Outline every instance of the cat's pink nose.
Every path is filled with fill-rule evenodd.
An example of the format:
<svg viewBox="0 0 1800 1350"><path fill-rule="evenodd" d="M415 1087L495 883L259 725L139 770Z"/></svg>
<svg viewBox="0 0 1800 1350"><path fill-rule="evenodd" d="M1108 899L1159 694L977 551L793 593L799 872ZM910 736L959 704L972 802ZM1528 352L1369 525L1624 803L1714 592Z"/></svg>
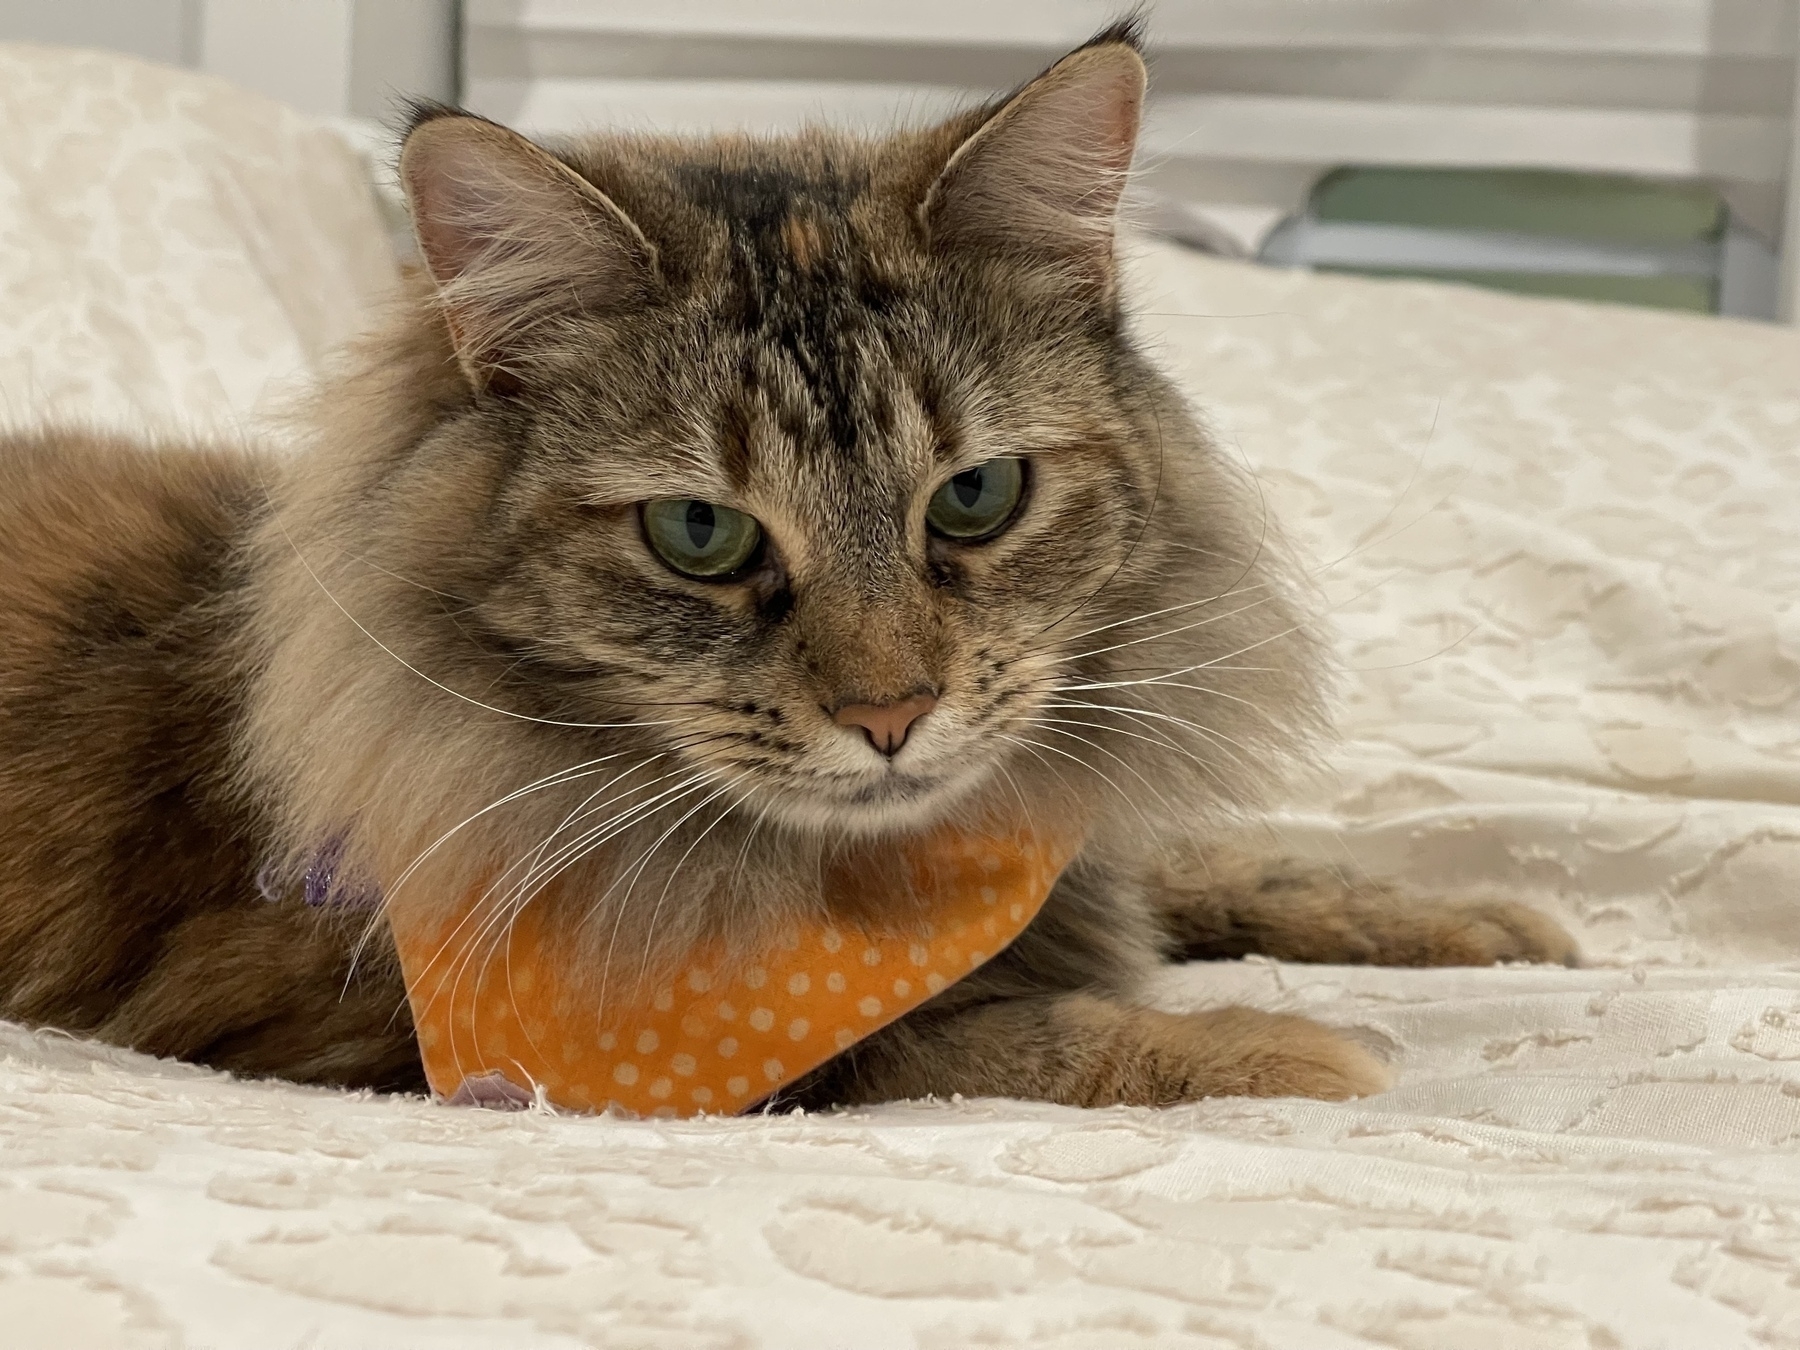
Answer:
<svg viewBox="0 0 1800 1350"><path fill-rule="evenodd" d="M937 698L929 694L918 694L890 704L847 704L833 712L833 719L839 726L861 726L870 744L882 754L892 757L902 747L913 724L936 708Z"/></svg>

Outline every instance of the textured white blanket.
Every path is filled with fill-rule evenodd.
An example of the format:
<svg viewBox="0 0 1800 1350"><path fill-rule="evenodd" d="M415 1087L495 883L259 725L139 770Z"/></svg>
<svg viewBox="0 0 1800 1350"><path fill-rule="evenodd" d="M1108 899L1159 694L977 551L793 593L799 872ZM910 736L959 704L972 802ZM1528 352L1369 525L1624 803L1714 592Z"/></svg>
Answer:
<svg viewBox="0 0 1800 1350"><path fill-rule="evenodd" d="M1146 245L1136 266L1147 330L1311 555L1344 641L1347 744L1332 776L1272 828L1285 847L1451 891L1481 886L1548 904L1580 934L1593 968L1407 972L1238 964L1170 970L1159 993L1172 1008L1246 999L1356 1028L1397 1061L1399 1087L1362 1103L1218 1101L1170 1111L1081 1112L997 1101L906 1104L851 1115L660 1124L481 1112L264 1085L0 1026L0 1342L17 1347L843 1347L1204 1347L1208 1350L1685 1350L1800 1345L1800 541L1800 336L1782 330L1427 287L1281 275ZM272 351L313 349L277 324L236 378L190 379L219 353L176 343L159 360L82 374L96 403L206 419L249 412ZM260 193L332 189L279 118L227 118ZM316 202L283 218L339 233L305 246L305 258L370 258L380 236L366 204ZM0 91L127 71L0 51ZM0 246L0 301L17 324L29 278L19 252ZM95 163L82 210L129 212L114 169ZM348 307L380 289L340 279L334 294ZM0 190L0 245L22 230ZM349 309L311 318L320 332L355 321Z"/></svg>

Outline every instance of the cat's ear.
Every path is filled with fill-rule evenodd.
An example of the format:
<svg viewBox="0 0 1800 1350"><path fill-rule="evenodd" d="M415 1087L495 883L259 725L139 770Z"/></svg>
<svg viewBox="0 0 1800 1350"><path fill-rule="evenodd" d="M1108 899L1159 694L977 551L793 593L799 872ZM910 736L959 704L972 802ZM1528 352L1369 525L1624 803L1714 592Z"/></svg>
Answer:
<svg viewBox="0 0 1800 1350"><path fill-rule="evenodd" d="M518 134L480 117L428 109L405 138L399 165L420 250L436 285L459 360L478 389L508 375L509 364L540 324L559 315L616 313L648 302L657 286L656 253L637 226L602 192L556 158Z"/></svg>
<svg viewBox="0 0 1800 1350"><path fill-rule="evenodd" d="M975 249L1027 257L1088 284L1108 288L1112 279L1115 217L1137 143L1147 76L1134 24L1124 24L1100 35L1018 90L979 125L953 153L924 200L921 217L935 248Z"/></svg>

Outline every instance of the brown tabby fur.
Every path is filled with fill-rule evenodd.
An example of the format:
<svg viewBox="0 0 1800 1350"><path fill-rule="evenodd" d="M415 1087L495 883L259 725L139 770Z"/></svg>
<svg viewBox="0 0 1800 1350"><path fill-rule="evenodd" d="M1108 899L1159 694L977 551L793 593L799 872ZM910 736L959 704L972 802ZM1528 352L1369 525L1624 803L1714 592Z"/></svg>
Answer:
<svg viewBox="0 0 1800 1350"><path fill-rule="evenodd" d="M542 151L493 125L437 109L420 116L402 160L429 269L324 390L308 417L310 453L294 459L48 433L0 446L0 1015L256 1075L411 1089L422 1084L393 953L380 923L296 897L303 864L336 840L344 875L377 882L391 906L429 907L501 880L463 960L489 960L516 905L545 905L600 989L629 989L708 936L748 949L824 905L817 877L833 857L946 819L1086 832L1087 845L1025 935L987 966L783 1095L808 1105L954 1092L1155 1105L1219 1093L1347 1096L1380 1089L1387 1070L1355 1043L1307 1021L1240 1010L1173 1016L1136 1003L1144 973L1166 954L1431 964L1570 957L1560 929L1516 905L1429 906L1328 875L1271 871L1216 844L1323 731L1322 658L1258 500L1130 341L1111 268L1111 216L1135 132L1142 71L1131 30L1112 29L1014 97L929 130L869 141L817 131L784 141L593 138ZM678 577L645 548L636 504L661 496L726 501L762 521L770 545L748 573L724 584ZM990 543L957 546L926 535L924 502L948 475L1000 454L1029 458L1030 490L1016 523ZM887 703L923 691L940 700L891 765L829 715L843 703ZM257 894L265 865L287 889L279 904Z"/></svg>

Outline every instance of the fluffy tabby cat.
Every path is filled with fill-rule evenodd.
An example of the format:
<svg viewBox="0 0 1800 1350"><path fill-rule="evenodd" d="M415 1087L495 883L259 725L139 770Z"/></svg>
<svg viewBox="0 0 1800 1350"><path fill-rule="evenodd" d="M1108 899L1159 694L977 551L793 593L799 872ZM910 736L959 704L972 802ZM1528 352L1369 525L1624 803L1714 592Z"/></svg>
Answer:
<svg viewBox="0 0 1800 1350"><path fill-rule="evenodd" d="M1259 866L1216 845L1322 731L1322 658L1257 499L1130 340L1115 275L1112 224L1137 133L1146 72L1133 28L1120 25L1006 98L931 128L872 140L820 131L780 140L593 137L543 148L493 123L441 107L419 112L401 156L425 269L386 327L363 343L317 401L304 458L48 433L0 444L0 1016L250 1073L327 1083L418 1089L423 1080L390 942L354 906L303 903L298 875L325 856L347 892L376 880L390 904L430 905L500 874L516 881L504 902L546 905L579 958L629 980L707 936L746 946L819 905L820 859L850 842L1014 812L1089 839L1039 917L1005 954L785 1094L810 1105L961 1091L1083 1104L1170 1103L1212 1094L1358 1095L1382 1088L1387 1070L1355 1042L1307 1020L1237 1009L1173 1016L1137 1001L1143 977L1164 956L1435 964L1570 958L1568 937L1534 912L1504 903L1423 904L1330 875Z"/></svg>

